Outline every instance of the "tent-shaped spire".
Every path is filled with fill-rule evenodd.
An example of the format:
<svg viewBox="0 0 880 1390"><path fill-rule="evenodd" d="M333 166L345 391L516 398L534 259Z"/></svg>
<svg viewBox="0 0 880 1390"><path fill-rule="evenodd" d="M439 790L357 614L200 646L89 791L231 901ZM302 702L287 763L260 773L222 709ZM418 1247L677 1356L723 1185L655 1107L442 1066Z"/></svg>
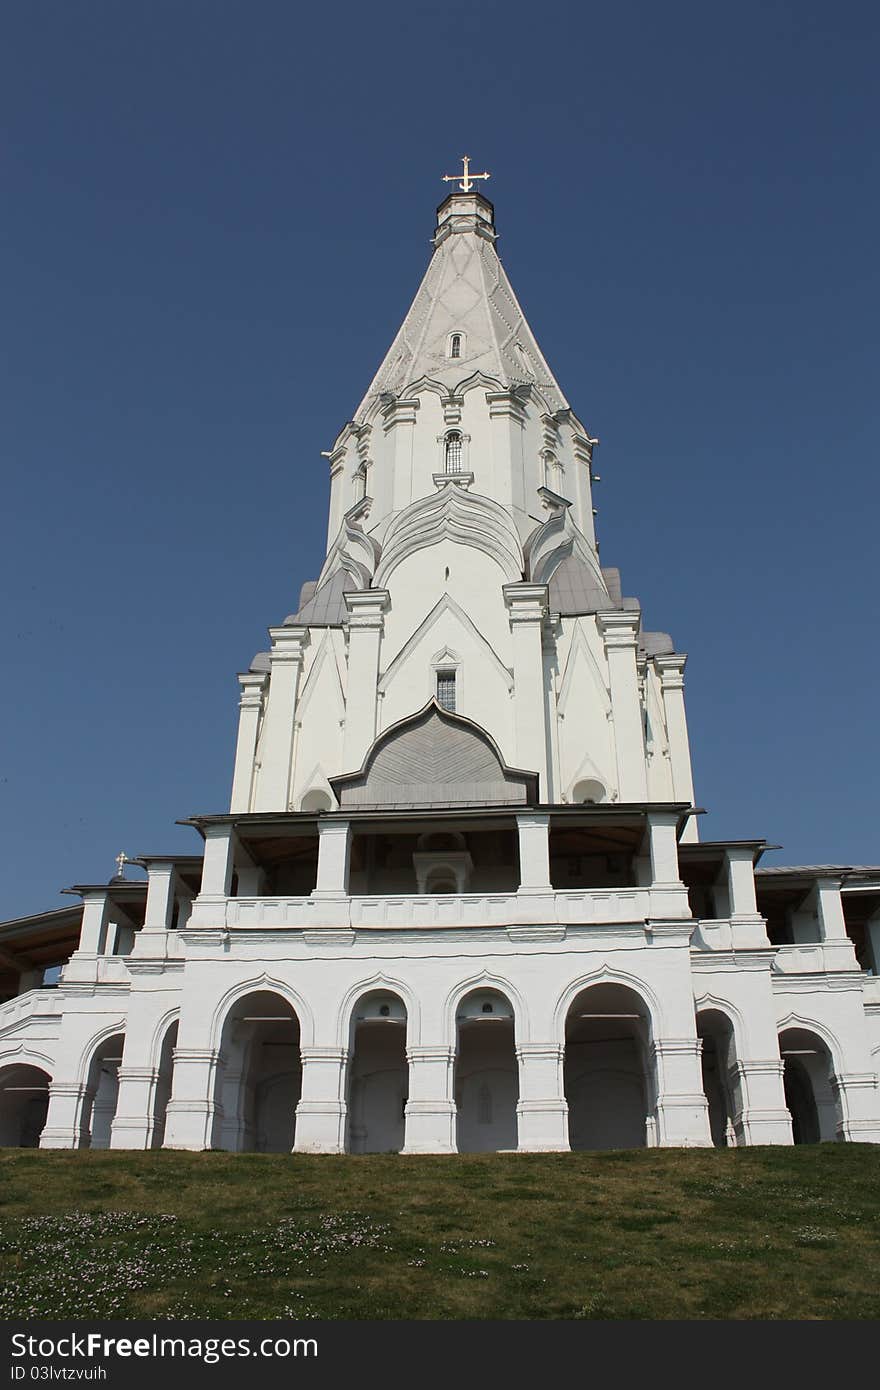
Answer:
<svg viewBox="0 0 880 1390"><path fill-rule="evenodd" d="M499 382L503 389L532 383L543 393L551 410L567 408L567 402L537 344L495 250L494 207L486 198L476 192L450 194L438 208L433 256L411 308L356 414L358 418L377 395L389 393L399 397L410 384L427 377L452 390L476 371Z"/></svg>

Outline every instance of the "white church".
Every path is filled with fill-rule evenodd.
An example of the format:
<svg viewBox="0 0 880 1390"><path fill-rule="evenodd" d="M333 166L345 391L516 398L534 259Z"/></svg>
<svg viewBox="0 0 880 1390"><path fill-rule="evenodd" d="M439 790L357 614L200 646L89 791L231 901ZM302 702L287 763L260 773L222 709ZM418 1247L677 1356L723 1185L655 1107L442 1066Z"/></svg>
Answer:
<svg viewBox="0 0 880 1390"><path fill-rule="evenodd" d="M592 498L594 439L561 391L497 258L494 208L467 164L438 210L431 258L413 303L366 395L329 450L329 519L324 567L243 674L229 810L191 817L195 854L140 855L107 883L76 885L70 906L0 923L0 1146L404 1154L809 1143L830 1140L880 1142L880 868L833 865L761 868L764 840L700 841L684 701L685 656L665 633L647 631L616 570L599 563Z"/></svg>

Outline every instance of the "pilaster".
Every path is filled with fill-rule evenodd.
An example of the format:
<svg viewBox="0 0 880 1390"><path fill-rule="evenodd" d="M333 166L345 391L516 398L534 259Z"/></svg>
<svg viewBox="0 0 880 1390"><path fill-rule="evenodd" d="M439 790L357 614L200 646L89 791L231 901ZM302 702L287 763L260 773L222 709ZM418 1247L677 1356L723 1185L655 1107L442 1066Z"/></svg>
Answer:
<svg viewBox="0 0 880 1390"><path fill-rule="evenodd" d="M618 796L622 802L644 802L647 798L646 758L644 742L643 716L639 692L637 661L637 646L640 618L638 611L612 610L597 613L598 627L603 638L608 666L618 777Z"/></svg>
<svg viewBox="0 0 880 1390"><path fill-rule="evenodd" d="M238 676L241 689L239 722L230 807L231 812L245 812L250 811L259 727L268 681L268 674L248 672Z"/></svg>
<svg viewBox="0 0 880 1390"><path fill-rule="evenodd" d="M262 811L288 811L289 795L292 766L294 723L300 678L303 666L305 650L310 640L308 629L282 626L270 629L272 644L269 686L259 750L259 764L253 808Z"/></svg>
<svg viewBox="0 0 880 1390"><path fill-rule="evenodd" d="M548 586L525 583L504 584L503 593L508 610L513 646L515 719L517 762L519 767L539 774L539 799L548 799L544 689L543 626L548 609Z"/></svg>
<svg viewBox="0 0 880 1390"><path fill-rule="evenodd" d="M654 664L660 678L666 722L674 800L695 804L691 757L684 700L684 671L687 658L685 654L656 655ZM693 842L699 839L698 817L690 816L681 835L684 842Z"/></svg>
<svg viewBox="0 0 880 1390"><path fill-rule="evenodd" d="M413 501L413 457L416 419L420 404L419 399L390 399L383 411L383 424L391 456L390 463L393 479L392 506L394 511L401 511Z"/></svg>
<svg viewBox="0 0 880 1390"><path fill-rule="evenodd" d="M376 736L378 674L380 648L384 627L384 615L390 604L389 591L372 589L345 593L345 599L348 616L348 669L343 760L345 768L350 771L359 769Z"/></svg>

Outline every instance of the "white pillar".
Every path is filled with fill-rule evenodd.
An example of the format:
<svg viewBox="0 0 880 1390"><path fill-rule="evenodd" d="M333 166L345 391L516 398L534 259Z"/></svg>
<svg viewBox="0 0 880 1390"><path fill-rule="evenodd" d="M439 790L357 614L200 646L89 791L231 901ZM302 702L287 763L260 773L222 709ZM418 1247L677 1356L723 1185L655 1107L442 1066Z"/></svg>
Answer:
<svg viewBox="0 0 880 1390"><path fill-rule="evenodd" d="M543 626L547 612L548 590L546 585L516 583L503 585L503 593L508 610L512 636L514 675L514 704L517 764L520 768L539 773L539 799L549 800L547 776L547 737L545 728Z"/></svg>
<svg viewBox="0 0 880 1390"><path fill-rule="evenodd" d="M848 940L840 892L840 879L817 879L815 888L820 939L822 942Z"/></svg>
<svg viewBox="0 0 880 1390"><path fill-rule="evenodd" d="M145 918L142 931L157 931L166 932L170 930L174 911L176 880L175 867L173 861L149 861L148 866L148 876Z"/></svg>
<svg viewBox="0 0 880 1390"><path fill-rule="evenodd" d="M270 629L272 643L269 688L259 749L259 768L254 796L254 809L261 811L288 811L289 803L295 714L305 649L310 641L308 629L282 626Z"/></svg>
<svg viewBox="0 0 880 1390"><path fill-rule="evenodd" d="M680 878L677 845L677 834L678 814L674 812L661 812L653 811L648 814L648 833L651 867L652 886L681 888Z"/></svg>
<svg viewBox="0 0 880 1390"><path fill-rule="evenodd" d="M88 1142L88 1123L90 1106L94 1096L94 1090L82 1082L57 1080L50 1083L47 1120L40 1138L40 1148L77 1149L86 1147Z"/></svg>
<svg viewBox="0 0 880 1390"><path fill-rule="evenodd" d="M230 823L208 824L204 831L205 835L204 856L201 885L199 898L219 897L224 898L230 895L233 867L234 829Z"/></svg>
<svg viewBox="0 0 880 1390"><path fill-rule="evenodd" d="M110 903L107 891L103 889L92 892L88 891L84 894L83 913L78 950L86 954L101 954L106 950Z"/></svg>
<svg viewBox="0 0 880 1390"><path fill-rule="evenodd" d="M666 1037L655 1039L652 1050L655 1068L657 1097L655 1115L657 1145L663 1147L711 1147L712 1143L707 1102L703 1088L700 1058L701 1042L695 1035L690 1037Z"/></svg>
<svg viewBox="0 0 880 1390"><path fill-rule="evenodd" d="M178 1047L174 1049L172 1096L168 1102L164 1143L165 1148L200 1151L213 1148L215 1122L222 1112L215 1099L216 1070L221 1061L221 1054L216 1048Z"/></svg>
<svg viewBox="0 0 880 1390"><path fill-rule="evenodd" d="M842 969L858 969L854 944L847 934L840 889L841 883L840 878L820 878L816 882L812 897L815 903L819 937L823 945L826 967Z"/></svg>
<svg viewBox="0 0 880 1390"><path fill-rule="evenodd" d="M380 647L384 626L384 614L390 604L390 596L386 590L360 590L344 594L348 617L348 668L343 755L343 766L350 771L359 770L376 736L378 676Z"/></svg>
<svg viewBox="0 0 880 1390"><path fill-rule="evenodd" d="M267 673L248 672L238 676L241 692L239 707L239 722L230 807L231 812L246 812L250 810L256 752L260 721L268 679Z"/></svg>
<svg viewBox="0 0 880 1390"><path fill-rule="evenodd" d="M618 776L618 797L621 802L645 802L647 797L646 758L642 709L639 693L637 662L637 645L640 617L638 611L614 610L597 613L599 629L603 637L608 665Z"/></svg>
<svg viewBox="0 0 880 1390"><path fill-rule="evenodd" d="M519 1067L519 1098L517 1106L518 1150L528 1152L560 1152L569 1150L568 1125L568 1107L564 1091L564 1048L556 1044L536 1044L519 1045L516 1050Z"/></svg>
<svg viewBox="0 0 880 1390"><path fill-rule="evenodd" d="M408 1046L409 1080L408 1098L405 1110L405 1140L402 1152L406 1154L456 1153L456 1108L453 1096L455 1051L444 1044Z"/></svg>
<svg viewBox="0 0 880 1390"><path fill-rule="evenodd" d="M793 1141L790 1114L786 1106L783 1086L784 1062L778 1056L768 1059L737 1059L728 1069L729 1088L734 1101L733 1121L739 1145L791 1145Z"/></svg>
<svg viewBox="0 0 880 1390"><path fill-rule="evenodd" d="M345 1149L346 1113L345 1090L348 1050L334 1047L304 1046L301 1050L302 1072L302 1091L296 1114L294 1151L308 1153L343 1153Z"/></svg>
<svg viewBox="0 0 880 1390"><path fill-rule="evenodd" d="M122 1065L118 1072L118 1093L108 1146L113 1149L130 1150L147 1150L152 1147L155 1122L154 1110L159 1071L151 1066ZM126 1053L130 1049L126 1041Z"/></svg>
<svg viewBox="0 0 880 1390"><path fill-rule="evenodd" d="M837 1139L853 1142L880 1143L880 1099L877 1088L877 1077L874 1071L835 1073L831 1079L832 1088L837 1098L841 1116L837 1126Z"/></svg>
<svg viewBox="0 0 880 1390"><path fill-rule="evenodd" d="M691 915L686 886L680 881L677 842L678 813L672 812L650 811L648 815L648 845L650 856L650 917L655 918L683 918Z"/></svg>
<svg viewBox="0 0 880 1390"><path fill-rule="evenodd" d="M549 814L540 812L518 812L516 817L519 841L520 879L519 891L541 890L545 892L551 889L549 849Z"/></svg>
<svg viewBox="0 0 880 1390"><path fill-rule="evenodd" d="M660 679L666 722L674 800L695 805L692 766L684 699L684 671L687 658L685 654L656 655L654 663ZM682 841L693 842L699 839L698 817L691 815L682 831Z"/></svg>
<svg viewBox="0 0 880 1390"><path fill-rule="evenodd" d="M318 820L318 852L317 879L313 896L334 897L338 898L347 896L351 840L351 823L346 820L326 820L322 818Z"/></svg>
<svg viewBox="0 0 880 1390"><path fill-rule="evenodd" d="M727 905L731 926L733 943L736 948L747 949L767 947L769 943L766 933L766 925L757 908L754 874L754 852L751 846L728 845L725 850Z"/></svg>

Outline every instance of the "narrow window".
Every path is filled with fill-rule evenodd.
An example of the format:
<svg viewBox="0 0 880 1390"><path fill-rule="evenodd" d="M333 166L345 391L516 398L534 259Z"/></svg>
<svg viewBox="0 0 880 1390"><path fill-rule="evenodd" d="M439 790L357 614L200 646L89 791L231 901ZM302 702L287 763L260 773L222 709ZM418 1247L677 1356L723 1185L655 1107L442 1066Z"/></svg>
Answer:
<svg viewBox="0 0 880 1390"><path fill-rule="evenodd" d="M365 466L362 464L354 474L354 497L356 502L364 499L366 495L367 475Z"/></svg>
<svg viewBox="0 0 880 1390"><path fill-rule="evenodd" d="M450 349L450 357L456 359L461 357L461 334L455 334L451 336Z"/></svg>
<svg viewBox="0 0 880 1390"><path fill-rule="evenodd" d="M451 712L455 712L455 687L456 675L455 671L437 671L437 701L441 707Z"/></svg>
<svg viewBox="0 0 880 1390"><path fill-rule="evenodd" d="M458 431L452 431L446 436L445 451L445 471L449 473L461 472L462 466L462 434Z"/></svg>

